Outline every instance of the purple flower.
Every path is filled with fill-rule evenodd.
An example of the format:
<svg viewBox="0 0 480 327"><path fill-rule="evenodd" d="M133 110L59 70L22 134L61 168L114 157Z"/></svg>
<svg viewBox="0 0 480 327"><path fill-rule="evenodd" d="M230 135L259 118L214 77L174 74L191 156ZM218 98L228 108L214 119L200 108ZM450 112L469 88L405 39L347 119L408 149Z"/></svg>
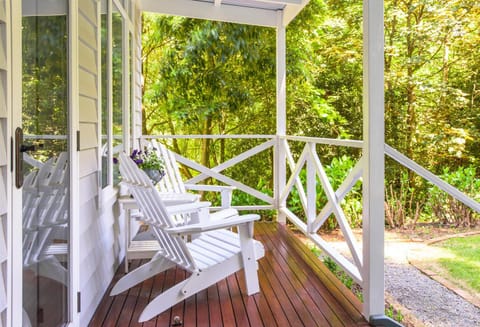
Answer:
<svg viewBox="0 0 480 327"><path fill-rule="evenodd" d="M119 160L115 157L113 157L113 162L114 164L118 164Z"/></svg>
<svg viewBox="0 0 480 327"><path fill-rule="evenodd" d="M130 156L133 160L139 153L139 151L135 149L134 151L133 149L131 156Z"/></svg>

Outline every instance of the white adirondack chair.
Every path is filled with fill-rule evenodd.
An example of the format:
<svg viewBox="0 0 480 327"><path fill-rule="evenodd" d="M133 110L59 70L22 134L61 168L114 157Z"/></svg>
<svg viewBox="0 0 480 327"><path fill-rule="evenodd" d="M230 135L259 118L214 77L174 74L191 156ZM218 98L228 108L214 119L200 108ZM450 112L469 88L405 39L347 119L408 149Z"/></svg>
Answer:
<svg viewBox="0 0 480 327"><path fill-rule="evenodd" d="M134 270L118 281L111 291L111 295L117 295L144 280L177 265L191 273L190 277L165 291L149 303L140 315L139 322L147 321L179 302L214 284L239 270L244 269L247 291L248 295L259 292L259 286L257 273L258 265L257 260L264 256L264 249L261 243L253 239L253 233L254 221L259 219L258 215L249 214L220 220L209 221L208 203L197 202L183 205L166 207L163 202L158 191L153 185L147 175L126 155L122 153L120 157L120 170L123 180L135 198L143 214L143 218L151 227L161 247L160 251L152 258L150 262ZM189 212L192 217L196 217L198 222L187 225L177 226L173 218L175 214ZM226 229L237 225L238 234ZM196 234L194 238L189 237Z"/></svg>
<svg viewBox="0 0 480 327"><path fill-rule="evenodd" d="M67 252L67 247L61 243L57 246L53 246L53 240L64 234L66 228L68 205L68 186L65 182L68 163L68 153L61 153L58 158L52 158L42 164L38 170L33 171L25 177L23 189L23 222L24 236L23 245L23 265L25 269L29 269L42 276L58 281L64 285L68 285L68 273L65 267L61 264L56 255L64 256Z"/></svg>
<svg viewBox="0 0 480 327"><path fill-rule="evenodd" d="M184 183L174 153L166 148L165 145L158 143L154 139L150 141L150 147L156 151L159 157L163 159L165 166L165 175L157 186L162 192L186 193L188 191L220 192L221 196L221 209L231 208L232 194L236 187L223 185L210 185L192 184Z"/></svg>

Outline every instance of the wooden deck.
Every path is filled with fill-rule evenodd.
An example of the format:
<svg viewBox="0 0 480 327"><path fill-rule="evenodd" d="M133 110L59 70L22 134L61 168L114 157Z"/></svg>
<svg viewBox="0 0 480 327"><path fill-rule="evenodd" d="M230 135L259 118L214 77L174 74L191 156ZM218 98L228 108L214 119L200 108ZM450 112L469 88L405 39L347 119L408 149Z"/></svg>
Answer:
<svg viewBox="0 0 480 327"><path fill-rule="evenodd" d="M147 303L162 290L185 278L187 273L179 269L173 269L148 280L124 293L114 297L109 297L110 287L100 304L89 326L128 326L163 327L172 326L174 317L179 316L185 327L199 326L267 326L369 326L361 314L361 305L357 298L336 279L330 271L285 227L274 223L256 223L255 237L265 245L266 255L259 262L259 276L261 293L249 297L244 295L244 279L242 271L182 302L148 322L141 324L137 322L139 315ZM112 284L123 275L123 265L121 265ZM134 268L143 262L134 259L131 266Z"/></svg>

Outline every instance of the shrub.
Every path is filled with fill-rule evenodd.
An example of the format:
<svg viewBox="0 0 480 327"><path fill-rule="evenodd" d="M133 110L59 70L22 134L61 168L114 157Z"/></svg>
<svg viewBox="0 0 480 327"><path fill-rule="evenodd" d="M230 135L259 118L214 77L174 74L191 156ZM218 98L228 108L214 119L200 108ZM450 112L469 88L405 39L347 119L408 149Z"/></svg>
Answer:
<svg viewBox="0 0 480 327"><path fill-rule="evenodd" d="M475 212L463 204L435 186L431 186L428 190L429 198L426 208L426 212L432 215L439 223L447 225L462 226L466 227L476 225L480 217L478 213ZM458 189L478 202L480 199L480 180L476 175L476 168L472 166L467 167L461 167L454 171L450 171L448 167L444 169L440 178Z"/></svg>

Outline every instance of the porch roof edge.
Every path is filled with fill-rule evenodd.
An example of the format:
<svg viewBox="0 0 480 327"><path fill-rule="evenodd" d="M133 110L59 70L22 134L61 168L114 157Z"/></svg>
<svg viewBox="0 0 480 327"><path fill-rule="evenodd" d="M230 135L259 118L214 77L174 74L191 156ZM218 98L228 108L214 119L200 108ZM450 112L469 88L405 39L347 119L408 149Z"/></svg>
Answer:
<svg viewBox="0 0 480 327"><path fill-rule="evenodd" d="M140 7L142 11L185 17L242 24L278 28L278 11L283 11L283 23L285 26L293 20L309 2L311 0L246 0L242 1L234 0L177 0L173 1L169 0L140 0Z"/></svg>

